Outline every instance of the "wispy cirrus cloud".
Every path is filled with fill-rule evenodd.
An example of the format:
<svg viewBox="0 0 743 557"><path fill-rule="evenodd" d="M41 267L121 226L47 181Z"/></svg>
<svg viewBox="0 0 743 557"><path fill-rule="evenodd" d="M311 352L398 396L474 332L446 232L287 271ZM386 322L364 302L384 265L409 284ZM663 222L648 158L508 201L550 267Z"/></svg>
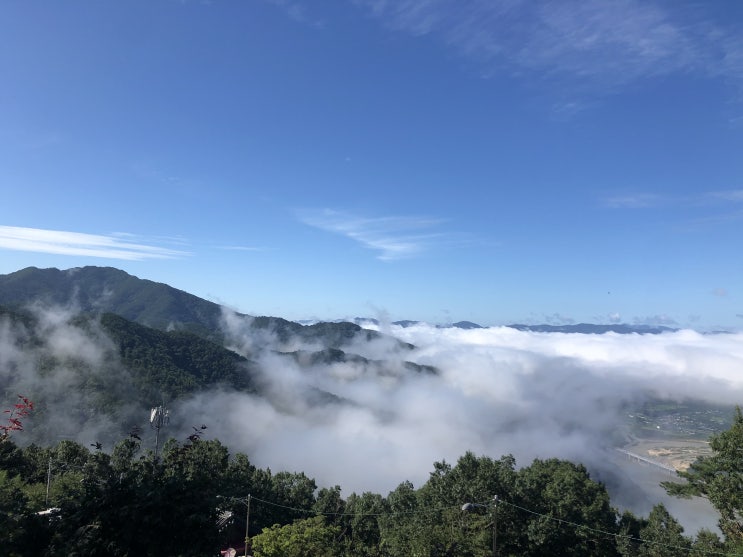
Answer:
<svg viewBox="0 0 743 557"><path fill-rule="evenodd" d="M342 235L358 242L366 248L379 252L377 258L383 261L391 261L410 258L420 255L434 246L446 241L444 233L430 231L443 223L443 220L424 217L401 216L367 218L333 210L326 209L319 211L302 211L299 215L300 220L306 224L324 230Z"/></svg>
<svg viewBox="0 0 743 557"><path fill-rule="evenodd" d="M131 234L119 234L101 235L76 232L9 226L0 226L0 249L35 252L53 254L127 260L171 259L189 256L188 252L135 241Z"/></svg>
<svg viewBox="0 0 743 557"><path fill-rule="evenodd" d="M611 208L627 208L634 209L656 207L661 201L660 196L654 194L644 193L638 193L636 194L632 194L610 197L603 201L604 206Z"/></svg>
<svg viewBox="0 0 743 557"><path fill-rule="evenodd" d="M284 11L290 18L299 23L305 23L320 28L324 26L323 20L317 19L311 16L308 11L308 4L293 0L264 0L278 7Z"/></svg>
<svg viewBox="0 0 743 557"><path fill-rule="evenodd" d="M253 246L229 245L222 245L217 247L217 249L228 251L235 251L252 252L265 251L265 248Z"/></svg>
<svg viewBox="0 0 743 557"><path fill-rule="evenodd" d="M735 29L725 27L686 5L670 11L658 3L635 0L479 0L354 0L389 28L419 36L428 36L445 43L466 57L478 61L491 72L505 71L513 74L536 73L546 77L570 77L590 86L613 87L645 78L682 73L725 78L740 82L743 77L743 41Z"/></svg>
<svg viewBox="0 0 743 557"><path fill-rule="evenodd" d="M631 209L656 208L663 206L688 207L718 207L722 205L729 205L743 202L743 190L736 189L702 192L690 195L661 195L653 193L642 192L619 195L604 198L601 202L606 208Z"/></svg>
<svg viewBox="0 0 743 557"><path fill-rule="evenodd" d="M729 190L714 192L710 194L710 197L716 200L728 201L733 202L743 202L743 189L736 190Z"/></svg>

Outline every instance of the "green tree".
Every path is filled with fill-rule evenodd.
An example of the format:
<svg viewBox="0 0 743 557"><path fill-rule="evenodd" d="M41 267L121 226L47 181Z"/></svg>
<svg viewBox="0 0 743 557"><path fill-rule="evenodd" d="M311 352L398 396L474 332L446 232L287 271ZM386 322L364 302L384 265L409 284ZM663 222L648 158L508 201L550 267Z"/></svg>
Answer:
<svg viewBox="0 0 743 557"><path fill-rule="evenodd" d="M340 555L337 546L337 539L340 534L340 529L337 525L327 524L323 515L297 521L286 525L275 525L264 530L252 539L253 554L257 557L332 557Z"/></svg>
<svg viewBox="0 0 743 557"><path fill-rule="evenodd" d="M478 506L476 513L465 515L461 507L466 503L476 503L490 506L496 494L501 498L510 498L514 490L516 475L514 457L507 455L498 460L483 456L478 457L473 452L467 452L459 458L455 466L442 462L436 462L427 482L419 490L419 508L424 511L417 520L420 533L416 540L416 551L422 550L421 540L425 539L427 548L422 555L476 555L492 553L492 510ZM513 526L513 509L506 506L500 506L497 510L499 524L503 525L503 538L499 533L499 544L506 548L512 545L517 528Z"/></svg>
<svg viewBox="0 0 743 557"><path fill-rule="evenodd" d="M394 491L390 492L387 498L388 514L382 515L379 519L379 524L382 547L392 555L405 555L410 556L425 555L428 548L428 537L424 519L422 520L426 510L420 506L418 495L412 483L405 480Z"/></svg>
<svg viewBox="0 0 743 557"><path fill-rule="evenodd" d="M700 457L685 471L679 472L679 476L686 479L686 483L663 482L663 486L669 494L682 497L705 496L720 514L719 526L726 539L729 547L743 550L743 414L737 406L731 427L727 430L711 437L710 446L713 452L712 456Z"/></svg>
<svg viewBox="0 0 743 557"><path fill-rule="evenodd" d="M48 555L120 556L131 555L152 556L165 554L184 557L214 554L219 547L219 534L216 523L218 503L217 495L226 464L224 460L225 450L216 442L197 441L181 446L170 445L170 452L160 459L150 454L138 457L138 443L129 438L117 445L111 456L101 452L92 453L83 467L82 492L60 503L60 520L51 523L53 533Z"/></svg>
<svg viewBox="0 0 743 557"><path fill-rule="evenodd" d="M690 552L690 556L695 557L700 557L717 554L722 554L725 548L723 542L717 534L707 529L701 529L698 533L692 545L692 551Z"/></svg>
<svg viewBox="0 0 743 557"><path fill-rule="evenodd" d="M640 532L647 524L647 519L639 518L629 511L624 511L619 519L618 528L618 534L616 538L616 545L618 553L623 557L636 557L639 552L639 548L641 544L640 536Z"/></svg>
<svg viewBox="0 0 743 557"><path fill-rule="evenodd" d="M641 544L638 552L639 557L674 557L678 555L686 555L691 548L691 541L683 535L683 528L670 514L663 504L657 504L651 511L648 517L647 523L640 531Z"/></svg>
<svg viewBox="0 0 743 557"><path fill-rule="evenodd" d="M346 510L346 503L341 496L341 487L337 485L332 488L323 488L319 490L312 510L318 514L324 515L329 522L337 525L342 523L343 517Z"/></svg>
<svg viewBox="0 0 743 557"><path fill-rule="evenodd" d="M518 474L516 499L520 506L538 514L523 515L522 519L526 524L519 529L523 533L519 545L520 555L547 556L558 554L568 556L615 556L617 551L613 534L617 533L616 514L610 506L609 496L603 484L593 481L584 466L557 459L535 460L531 465L520 470Z"/></svg>
<svg viewBox="0 0 743 557"><path fill-rule="evenodd" d="M345 534L347 545L347 550L350 555L363 556L375 556L381 554L381 536L379 524L379 518L388 512L387 505L381 495L365 491L362 495L351 494L346 501L346 523Z"/></svg>
<svg viewBox="0 0 743 557"><path fill-rule="evenodd" d="M27 510L26 505L27 501L23 491L23 482L19 476L11 476L7 470L0 470L0 546L4 546L8 555L21 555L15 551L20 551L24 534L22 519Z"/></svg>

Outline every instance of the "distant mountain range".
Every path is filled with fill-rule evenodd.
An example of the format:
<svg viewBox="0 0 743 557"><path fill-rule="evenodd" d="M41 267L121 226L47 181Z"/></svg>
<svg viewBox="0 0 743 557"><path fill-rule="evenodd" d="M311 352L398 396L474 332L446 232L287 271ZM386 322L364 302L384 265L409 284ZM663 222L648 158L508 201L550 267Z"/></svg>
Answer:
<svg viewBox="0 0 743 557"><path fill-rule="evenodd" d="M139 324L158 329L187 331L217 341L223 341L223 307L168 285L138 278L113 267L89 267L64 270L54 268L42 269L31 267L5 275L0 275L0 305L17 308L39 303L77 308L80 312L113 313ZM358 317L350 321L291 321L278 317L255 317L237 314L251 319L251 328L271 330L282 340L297 337L304 341L317 341L329 347L337 348L359 337L369 340L379 337L379 333L361 329L370 324L380 326L378 319ZM620 334L658 334L678 330L670 327L645 325L580 323L559 325L539 324L535 325L513 324L506 326L523 331L592 334L612 332ZM465 329L485 328L471 321L460 321L450 324L437 326ZM407 328L422 323L414 320L401 320L391 324Z"/></svg>
<svg viewBox="0 0 743 557"><path fill-rule="evenodd" d="M523 331L553 333L603 334L610 332L621 334L658 334L677 331L678 329L661 326L618 324L591 324L581 323L579 324L557 325L549 325L545 324L535 325L513 324L507 326Z"/></svg>
<svg viewBox="0 0 743 557"><path fill-rule="evenodd" d="M544 324L531 325L521 324L511 324L505 326L523 331L555 333L600 334L611 332L621 334L658 334L677 331L679 329L661 326L618 324L596 324L581 323L577 324L554 325ZM486 328L482 325L469 321L461 321L445 325L436 325L437 328L456 328L468 330ZM391 324L405 328L425 324L421 321L407 320L393 321ZM357 318L352 321L361 326L372 324L379 327L380 322L372 318Z"/></svg>

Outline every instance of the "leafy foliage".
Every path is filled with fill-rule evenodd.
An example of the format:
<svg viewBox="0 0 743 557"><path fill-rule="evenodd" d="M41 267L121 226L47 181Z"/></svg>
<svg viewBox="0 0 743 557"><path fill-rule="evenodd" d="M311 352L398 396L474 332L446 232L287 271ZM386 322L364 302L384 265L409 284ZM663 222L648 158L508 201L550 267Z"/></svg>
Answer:
<svg viewBox="0 0 743 557"><path fill-rule="evenodd" d="M44 317L28 311L0 308L0 319L5 325L6 340L13 348L0 377L14 383L27 385L38 407L37 418L29 429L29 440L49 442L49 420L62 412L77 427L99 421L103 415L121 424L121 432L104 431L102 440L111 444L125 431L131 416L143 415L150 406L166 399L170 401L201 391L220 386L244 392L257 391L254 378L257 371L257 364L213 342L183 331L164 332L135 323L115 314L58 316L52 325ZM24 412L32 408L16 406L8 411L7 421L0 423L0 436L19 428ZM4 384L0 384L0 395L11 396ZM74 432L58 431L56 435L70 435ZM32 374L38 379L34 382L27 379Z"/></svg>
<svg viewBox="0 0 743 557"><path fill-rule="evenodd" d="M683 535L683 527L674 519L663 505L659 504L651 510L646 524L640 531L640 537L643 542L638 553L639 557L673 557L677 555L687 553L691 547L691 541Z"/></svg>
<svg viewBox="0 0 743 557"><path fill-rule="evenodd" d="M340 527L327 524L325 518L321 516L300 520L283 526L278 524L264 530L252 540L252 546L255 557L302 557L313 555L333 557L340 554L336 548L336 539L340 534Z"/></svg>
<svg viewBox="0 0 743 557"><path fill-rule="evenodd" d="M7 437L14 431L23 431L22 419L28 416L34 408L34 404L28 398L18 394L19 401L13 405L13 408L4 410L3 413L7 414L6 423L0 425L0 439Z"/></svg>
<svg viewBox="0 0 743 557"><path fill-rule="evenodd" d="M668 493L682 497L697 495L705 496L720 514L719 526L727 541L729 548L739 551L743 549L743 414L737 406L731 427L727 430L712 436L710 440L710 446L713 452L711 456L701 457L686 470L678 474L687 480L686 483L663 482L663 486Z"/></svg>
<svg viewBox="0 0 743 557"><path fill-rule="evenodd" d="M592 480L584 466L551 458L550 460L535 460L531 465L518 472L517 487L521 506L541 514L530 519L519 544L524 548L524 555L550 555L549 546L563 547L566 555L612 555L616 552L614 540L605 536L596 535L596 531L616 534L616 513L610 506L609 496L604 486ZM575 527L566 523L578 524L582 527Z"/></svg>
<svg viewBox="0 0 743 557"><path fill-rule="evenodd" d="M176 398L203 388L223 384L242 391L254 391L252 376L256 366L247 359L212 342L186 332L164 332L134 323L114 314L108 313L101 316L101 325L116 343L122 362L131 372L143 400L157 400L161 397Z"/></svg>
<svg viewBox="0 0 743 557"><path fill-rule="evenodd" d="M418 489L406 481L386 496L369 492L342 497L340 486L318 490L314 480L301 473L273 472L255 467L245 454L232 455L218 440L203 440L205 430L200 428L183 444L171 439L164 445L161 459L143 451L134 435L117 443L109 455L98 447L93 449L65 440L52 447L17 447L9 437L0 442L0 555L139 555L214 556L222 546L242 547L247 522L254 556L447 556L482 557L491 556L495 531L499 556L593 555L632 556L700 555L726 547L714 533L704 531L694 540L683 535L683 530L662 505L654 508L647 520L626 513L619 517L610 506L604 486L592 480L583 466L560 460L538 460L518 470L510 455L497 460L467 452L453 466L445 462L435 462L427 482ZM222 529L218 517L230 511L234 522Z"/></svg>

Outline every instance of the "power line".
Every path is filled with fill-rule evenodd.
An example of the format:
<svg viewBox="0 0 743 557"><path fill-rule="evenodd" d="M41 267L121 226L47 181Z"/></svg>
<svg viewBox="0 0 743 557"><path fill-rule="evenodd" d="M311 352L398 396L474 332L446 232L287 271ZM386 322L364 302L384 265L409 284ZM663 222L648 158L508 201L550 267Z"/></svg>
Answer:
<svg viewBox="0 0 743 557"><path fill-rule="evenodd" d="M562 524L567 525L606 537L610 537L668 548L690 552L694 551L706 555L718 555L728 557L743 557L741 553L731 553L672 545L650 540L644 540L635 536L602 530L535 511L499 498L499 504L503 504L535 516L541 517ZM434 508L421 508L408 511L382 512L373 513L369 512L354 513L338 512L324 512L305 509L284 505L252 496L252 500L266 505L315 516L320 515L338 517L393 517L403 515L428 514L447 511L459 511L460 507L456 505Z"/></svg>
<svg viewBox="0 0 743 557"><path fill-rule="evenodd" d="M708 555L720 555L728 557L739 557L743 554L721 552L709 550L704 550L667 544L650 540L645 540L630 535L605 531L574 522L537 512L504 500L500 500L499 502L506 505L528 513L533 515L542 517L555 522L568 525L591 532L616 538L621 538L646 544L656 545L672 549L701 552Z"/></svg>

